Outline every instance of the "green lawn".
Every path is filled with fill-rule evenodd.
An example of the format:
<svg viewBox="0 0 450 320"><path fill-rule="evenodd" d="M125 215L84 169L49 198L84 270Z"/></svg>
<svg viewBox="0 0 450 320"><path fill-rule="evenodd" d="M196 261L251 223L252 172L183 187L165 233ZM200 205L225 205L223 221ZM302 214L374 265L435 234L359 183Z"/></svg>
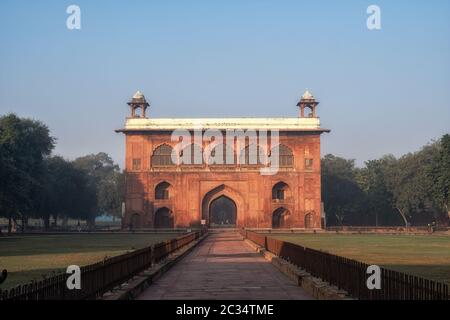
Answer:
<svg viewBox="0 0 450 320"><path fill-rule="evenodd" d="M320 250L357 260L371 264L376 264L391 269L450 284L450 236L428 235L360 235L310 234L271 235L272 237L298 244L314 249Z"/></svg>
<svg viewBox="0 0 450 320"><path fill-rule="evenodd" d="M165 233L157 234L85 234L63 235L46 235L7 237L0 237L0 270L7 269L9 274L7 280L0 287L2 290L8 288L34 280L41 280L43 275L47 275L59 270L64 270L67 266L72 264L81 266L91 264L102 260L106 257L110 257L140 248L148 246L154 243L176 237L176 233L167 234Z"/></svg>

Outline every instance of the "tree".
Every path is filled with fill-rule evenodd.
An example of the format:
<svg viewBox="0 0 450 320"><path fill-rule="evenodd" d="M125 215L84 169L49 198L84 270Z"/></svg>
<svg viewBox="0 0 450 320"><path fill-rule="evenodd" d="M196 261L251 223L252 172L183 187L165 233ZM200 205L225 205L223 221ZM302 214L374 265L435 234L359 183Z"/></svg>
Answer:
<svg viewBox="0 0 450 320"><path fill-rule="evenodd" d="M125 178L123 173L114 170L104 177L100 182L98 186L98 203L99 211L104 214L108 214L113 216L114 218L121 217L122 211L121 213L122 203L124 200L124 192Z"/></svg>
<svg viewBox="0 0 450 320"><path fill-rule="evenodd" d="M1 183L0 188L0 214L7 217L9 221L8 231L11 232L12 220L20 217L22 221L22 230L24 230L28 215L33 211L36 205L36 191L43 187L44 160L51 152L54 147L55 138L51 137L49 131L48 127L39 121L28 119L20 118L13 114L0 117L0 179Z"/></svg>
<svg viewBox="0 0 450 320"><path fill-rule="evenodd" d="M386 184L386 175L389 169L397 160L392 155L388 155L376 160L367 161L364 168L360 169L357 174L356 179L360 187L364 192L366 196L366 207L367 213L371 221L367 224L384 225L390 225L397 224L398 220L398 213L392 208L393 196Z"/></svg>
<svg viewBox="0 0 450 320"><path fill-rule="evenodd" d="M403 156L390 166L386 174L386 182L388 189L392 194L393 207L398 211L404 220L405 225L409 225L411 220L422 221L430 221L435 213L433 199L430 192L433 182L429 174L429 167L432 166L438 150L438 144L434 143L424 147L419 152L407 154Z"/></svg>
<svg viewBox="0 0 450 320"><path fill-rule="evenodd" d="M447 213L447 220L450 219L450 135L446 133L440 140L438 147L439 149L435 156L433 163L429 166L428 171L429 176L432 180L431 190L431 194L435 202L438 207L442 207Z"/></svg>
<svg viewBox="0 0 450 320"><path fill-rule="evenodd" d="M363 212L362 208L364 204L364 194L355 180L355 169L354 160L349 160L328 154L322 160L322 197L327 215L327 221L331 224L338 224L342 225L345 223L356 224L360 223L364 220L361 214Z"/></svg>
<svg viewBox="0 0 450 320"><path fill-rule="evenodd" d="M75 167L83 171L87 174L89 181L89 186L95 191L96 197L96 203L89 215L89 219L90 224L94 224L95 218L97 215L104 214L118 215L123 199L123 177L118 166L113 161L108 154L102 152L102 153L88 155L83 157L77 158L74 162Z"/></svg>
<svg viewBox="0 0 450 320"><path fill-rule="evenodd" d="M39 215L44 219L44 223L46 230L50 225L50 217L54 217L55 225L58 217L62 217L65 224L69 218L78 219L87 219L90 213L96 204L96 193L89 183L89 178L85 172L75 167L72 162L68 161L63 158L58 156L47 158L46 165L45 185L40 195L40 201L38 209Z"/></svg>

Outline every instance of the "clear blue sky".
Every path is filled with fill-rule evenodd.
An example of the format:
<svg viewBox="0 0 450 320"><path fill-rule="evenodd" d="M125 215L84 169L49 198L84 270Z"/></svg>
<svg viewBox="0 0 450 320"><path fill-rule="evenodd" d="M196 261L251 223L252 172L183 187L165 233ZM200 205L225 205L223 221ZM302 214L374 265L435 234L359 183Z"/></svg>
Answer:
<svg viewBox="0 0 450 320"><path fill-rule="evenodd" d="M152 104L150 115L154 117L271 116L298 116L296 101L307 87L321 100L318 111L323 125L333 131L323 136L322 152L358 159L358 163L390 153L397 155L412 151L450 131L450 1L401 0L389 1L364 0L328 1L260 1L252 0L230 1L60 1L37 1L1 0L0 5L0 114L11 112L41 120L47 124L58 141L55 153L71 158L104 150L122 165L124 154L124 138L112 130L122 127L128 111L127 101L137 89L142 90ZM382 15L382 31L369 31L366 27L366 9L371 4L380 5ZM81 7L82 30L70 32L66 27L66 7L74 3Z"/></svg>

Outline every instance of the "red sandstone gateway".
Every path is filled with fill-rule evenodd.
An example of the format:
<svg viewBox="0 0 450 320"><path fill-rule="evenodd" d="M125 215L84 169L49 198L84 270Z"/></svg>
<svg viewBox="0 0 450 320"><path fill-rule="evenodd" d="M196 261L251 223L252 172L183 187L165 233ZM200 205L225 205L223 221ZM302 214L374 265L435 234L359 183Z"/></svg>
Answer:
<svg viewBox="0 0 450 320"><path fill-rule="evenodd" d="M315 111L318 103L310 92L306 91L298 104L301 115L297 118L233 118L211 119L154 119L146 117L146 110L150 105L138 90L129 103L131 115L126 121L125 128L116 131L126 134L126 201L123 228L176 228L199 227L203 219L209 227L286 228L321 228L320 143L320 134L330 131L322 128ZM225 138L231 132L256 132L256 136ZM185 136L182 146L174 137L174 131L192 133ZM263 174L266 169L273 167L273 163L277 163L276 170L270 174ZM207 132L216 131L214 139ZM186 161L186 154L192 157L192 161ZM217 140L218 131L224 139ZM307 108L311 113L305 114ZM223 157L223 161L216 160Z"/></svg>

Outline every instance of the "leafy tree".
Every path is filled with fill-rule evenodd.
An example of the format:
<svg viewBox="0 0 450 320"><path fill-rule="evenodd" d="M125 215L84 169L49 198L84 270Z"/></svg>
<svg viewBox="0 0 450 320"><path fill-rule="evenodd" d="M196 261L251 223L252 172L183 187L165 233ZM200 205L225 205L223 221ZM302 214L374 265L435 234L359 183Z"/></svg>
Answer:
<svg viewBox="0 0 450 320"><path fill-rule="evenodd" d="M49 131L48 127L39 121L28 119L20 118L13 114L0 117L0 160L1 164L0 169L0 214L8 218L9 222L8 230L11 232L12 219L22 218L22 228L24 229L28 215L34 210L36 202L36 191L42 187L44 168L44 159L49 155L54 147L55 138L51 137Z"/></svg>
<svg viewBox="0 0 450 320"><path fill-rule="evenodd" d="M89 218L90 223L93 224L96 216L102 214L109 214L118 216L120 212L121 204L123 200L123 183L122 181L123 177L120 171L120 169L106 153L97 153L78 158L74 162L75 167L85 172L89 179L89 184L91 188L95 190L96 198L96 204L92 209Z"/></svg>
<svg viewBox="0 0 450 320"><path fill-rule="evenodd" d="M322 160L322 197L329 224L340 224L349 223L353 224L362 222L361 215L359 214L364 203L364 194L355 180L355 169L354 160L348 160L328 154Z"/></svg>
<svg viewBox="0 0 450 320"><path fill-rule="evenodd" d="M367 161L364 168L360 169L357 174L356 179L359 185L366 195L366 200L365 209L370 219L369 224L378 226L379 224L384 225L392 225L398 223L398 213L392 208L393 196L386 184L386 175L389 169L397 161L391 154L378 160Z"/></svg>
<svg viewBox="0 0 450 320"><path fill-rule="evenodd" d="M55 225L58 217L62 217L65 224L69 218L78 219L88 219L93 207L96 205L96 193L89 183L89 177L85 172L75 167L73 163L58 156L50 157L46 162L46 183L40 196L41 200L39 204L39 214L44 220L45 227L48 228L50 224L50 217L54 217Z"/></svg>
<svg viewBox="0 0 450 320"><path fill-rule="evenodd" d="M442 207L447 213L447 219L450 219L450 135L446 134L441 138L438 151L435 156L434 160L432 164L429 168L428 173L432 180L431 193L437 207Z"/></svg>
<svg viewBox="0 0 450 320"><path fill-rule="evenodd" d="M100 181L97 187L98 191L98 203L99 211L104 214L108 214L113 216L114 218L121 217L122 211L121 213L122 203L124 200L124 174L116 170L107 175L102 179Z"/></svg>
<svg viewBox="0 0 450 320"><path fill-rule="evenodd" d="M411 220L430 220L434 205L430 192L433 182L429 174L429 168L432 164L438 150L438 145L434 143L424 147L421 151L414 153L410 153L403 156L390 166L386 175L386 182L388 189L392 194L393 206L401 215L406 225L410 224Z"/></svg>

